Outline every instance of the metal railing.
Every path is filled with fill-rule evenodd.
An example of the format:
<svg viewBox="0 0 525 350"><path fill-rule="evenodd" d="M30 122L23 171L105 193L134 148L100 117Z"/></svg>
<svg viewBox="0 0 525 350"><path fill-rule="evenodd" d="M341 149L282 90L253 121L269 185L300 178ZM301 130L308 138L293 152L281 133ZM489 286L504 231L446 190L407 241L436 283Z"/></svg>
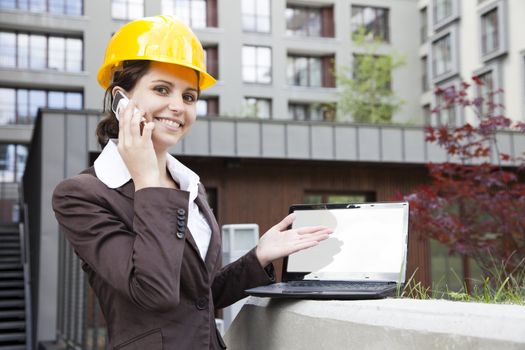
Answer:
<svg viewBox="0 0 525 350"><path fill-rule="evenodd" d="M88 284L86 275L81 267L81 263L68 241L65 239L64 234L60 234L59 251L58 299L57 332L57 345L67 349L97 350L105 348L107 340L105 322L101 312L98 301Z"/></svg>

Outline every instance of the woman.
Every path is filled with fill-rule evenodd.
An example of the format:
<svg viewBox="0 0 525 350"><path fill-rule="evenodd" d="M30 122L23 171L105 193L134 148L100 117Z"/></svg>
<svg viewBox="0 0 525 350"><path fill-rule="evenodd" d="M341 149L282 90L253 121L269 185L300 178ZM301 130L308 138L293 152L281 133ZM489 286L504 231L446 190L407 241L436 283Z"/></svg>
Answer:
<svg viewBox="0 0 525 350"><path fill-rule="evenodd" d="M97 134L103 150L92 167L58 185L53 196L53 207L63 231L82 261L90 283L98 298L108 326L109 349L215 349L226 348L214 322L214 309L225 307L244 297L244 290L273 281L272 261L295 252L316 245L332 232L324 227L311 227L298 230L287 230L294 216L288 216L264 234L254 249L232 264L222 267L220 230L206 201L204 189L197 175L166 152L189 131L196 118L196 103L201 90L213 85L215 79L205 72L203 47L188 27L176 19L168 16L157 16L128 23L115 34L107 47L105 61L98 74L98 81L106 90L106 108L119 91L130 99L128 106L118 113L119 121L111 111L98 125Z"/></svg>

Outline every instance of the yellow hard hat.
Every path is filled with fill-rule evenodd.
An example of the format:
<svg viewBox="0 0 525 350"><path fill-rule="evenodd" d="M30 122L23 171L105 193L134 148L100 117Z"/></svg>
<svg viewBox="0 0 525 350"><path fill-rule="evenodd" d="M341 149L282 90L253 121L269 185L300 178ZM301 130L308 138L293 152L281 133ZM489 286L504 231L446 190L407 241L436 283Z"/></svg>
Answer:
<svg viewBox="0 0 525 350"><path fill-rule="evenodd" d="M132 60L148 60L174 64L192 68L200 73L199 89L203 90L213 85L217 80L206 72L204 51L200 42L196 36L186 24L176 17L163 15L143 18L127 23L113 35L106 49L104 62L98 72L97 78L100 85L105 89L110 86L114 70L120 67L123 61Z"/></svg>

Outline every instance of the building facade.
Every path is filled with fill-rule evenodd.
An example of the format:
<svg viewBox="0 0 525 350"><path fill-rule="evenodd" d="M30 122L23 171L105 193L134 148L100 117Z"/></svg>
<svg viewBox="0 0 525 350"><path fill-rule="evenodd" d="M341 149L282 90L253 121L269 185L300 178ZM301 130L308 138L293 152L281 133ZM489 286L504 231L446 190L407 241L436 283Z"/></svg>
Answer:
<svg viewBox="0 0 525 350"><path fill-rule="evenodd" d="M18 181L23 173L34 121L38 108L69 109L57 132L57 140L67 138L70 146L79 141L86 144L90 164L99 153L94 136L94 123L102 108L103 92L96 81L96 73L102 62L104 49L112 34L127 21L144 16L163 14L175 14L190 24L205 47L208 71L218 79L217 84L203 93L197 107L200 118L188 138L173 150L182 161L200 174L220 224L257 222L262 232L286 214L290 204L299 202L384 201L393 199L427 180L425 162L446 160L446 155L431 150L421 129L376 125L350 125L351 119L334 113L340 92L333 72L353 66L355 56L361 54L352 42L352 32L364 26L367 37L379 39L381 53L400 52L405 56L407 64L392 72L391 87L404 103L392 120L398 124L457 124L473 120L473 115L462 115L459 110L444 110L439 114L430 114L432 107L439 103L432 93L435 87L449 88L477 74L491 88L504 90L505 94L494 95L495 101L505 104L507 115L516 120L525 120L525 39L520 34L520 14L525 12L523 0L318 0L314 1L254 0L0 0L0 183ZM456 264L456 272L468 274L468 267L460 261L453 261L438 247L429 247L426 241L412 236L408 277L417 270L416 278L428 285L437 273L447 273L449 267ZM38 340L49 340L55 335L54 325L46 325L46 307L44 301L55 295L57 281L46 275L45 269L57 261L40 260L41 284L41 295ZM52 213L48 213L51 230L42 233L47 246L57 235ZM92 137L72 138L63 131L76 126L77 135L82 135L80 125L86 125ZM79 171L76 166L85 163L63 157L75 165L74 171L57 174L47 184ZM508 153L515 154L525 147L509 136ZM42 254L43 259L52 259L52 254Z"/></svg>

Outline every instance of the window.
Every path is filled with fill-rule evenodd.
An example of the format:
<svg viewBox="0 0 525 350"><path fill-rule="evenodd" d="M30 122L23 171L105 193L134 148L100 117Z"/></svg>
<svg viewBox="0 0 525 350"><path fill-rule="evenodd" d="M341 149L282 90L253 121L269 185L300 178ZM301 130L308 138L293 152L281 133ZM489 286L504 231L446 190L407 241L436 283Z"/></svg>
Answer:
<svg viewBox="0 0 525 350"><path fill-rule="evenodd" d="M489 70L480 75L479 73L478 77L483 84L477 86L478 91L477 92L478 97L482 98L483 100L482 104L480 104L479 109L480 115L484 115L483 116L492 114L495 108L495 85L494 74L493 70Z"/></svg>
<svg viewBox="0 0 525 350"><path fill-rule="evenodd" d="M0 0L0 10L21 10L35 12L48 12L54 14L66 15L81 16L83 11L83 0Z"/></svg>
<svg viewBox="0 0 525 350"><path fill-rule="evenodd" d="M437 23L441 22L450 17L453 15L453 0L434 0L434 22Z"/></svg>
<svg viewBox="0 0 525 350"><path fill-rule="evenodd" d="M329 193L331 192L309 192L305 193L304 198L304 204L310 204L343 203L358 203L373 202L376 200L376 196L374 192L352 191L354 192Z"/></svg>
<svg viewBox="0 0 525 350"><path fill-rule="evenodd" d="M264 119L271 119L271 99L249 97L245 97L243 105L243 116L248 117Z"/></svg>
<svg viewBox="0 0 525 350"><path fill-rule="evenodd" d="M174 14L193 28L217 27L217 0L161 0L161 12L164 14Z"/></svg>
<svg viewBox="0 0 525 350"><path fill-rule="evenodd" d="M428 60L427 56L423 56L421 59L421 67L422 75L421 82L422 90L423 92L428 91L430 87L429 84L428 73L427 75Z"/></svg>
<svg viewBox="0 0 525 350"><path fill-rule="evenodd" d="M433 42L433 76L439 76L452 71L453 67L452 56L452 46L451 35L449 34Z"/></svg>
<svg viewBox="0 0 525 350"><path fill-rule="evenodd" d="M317 87L335 87L334 64L334 56L316 57L289 55L287 62L287 80L289 85L294 86Z"/></svg>
<svg viewBox="0 0 525 350"><path fill-rule="evenodd" d="M330 122L335 120L335 115L336 107L334 103L319 103L315 104L301 103L289 103L288 115L289 119L293 120L304 121L330 121Z"/></svg>
<svg viewBox="0 0 525 350"><path fill-rule="evenodd" d="M23 145L15 144L0 144L0 182L11 182L20 181L24 172L26 162L28 154L28 150L27 146Z"/></svg>
<svg viewBox="0 0 525 350"><path fill-rule="evenodd" d="M242 0L242 26L244 31L258 32L265 33L269 33L271 26L270 19L271 21L270 10L270 0Z"/></svg>
<svg viewBox="0 0 525 350"><path fill-rule="evenodd" d="M79 92L51 91L32 89L0 88L0 125L17 124L32 124L37 114L38 108L43 107L62 109L82 109L83 105L83 94Z"/></svg>
<svg viewBox="0 0 525 350"><path fill-rule="evenodd" d="M218 63L218 47L216 46L206 46L208 47L204 47L205 59L206 68L207 72L215 78L217 79L219 78Z"/></svg>
<svg viewBox="0 0 525 350"><path fill-rule="evenodd" d="M219 114L218 101L218 97L203 97L201 96L197 102L197 116L216 116Z"/></svg>
<svg viewBox="0 0 525 350"><path fill-rule="evenodd" d="M363 27L367 37L370 39L376 39L387 42L389 41L389 10L385 8L370 7L362 6L352 6L352 16L351 21L353 34L357 34Z"/></svg>
<svg viewBox="0 0 525 350"><path fill-rule="evenodd" d="M112 18L120 20L129 20L136 19L140 18L144 16L144 0L112 0L111 7Z"/></svg>
<svg viewBox="0 0 525 350"><path fill-rule="evenodd" d="M497 7L483 15L481 20L483 25L481 26L482 32L482 54L485 55L492 52L497 51L499 47L498 28L498 18Z"/></svg>
<svg viewBox="0 0 525 350"><path fill-rule="evenodd" d="M420 10L420 40L421 44L425 43L427 41L428 33L428 24L427 13L427 9L426 7Z"/></svg>
<svg viewBox="0 0 525 350"><path fill-rule="evenodd" d="M242 71L243 81L249 83L255 83L268 84L272 83L271 68L272 61L271 56L271 47L255 46L244 45L242 49Z"/></svg>
<svg viewBox="0 0 525 350"><path fill-rule="evenodd" d="M51 69L60 71L77 72L82 71L83 67L83 40L78 38L73 38L8 32L0 32L0 66L5 67L27 68L34 69Z"/></svg>
<svg viewBox="0 0 525 350"><path fill-rule="evenodd" d="M334 37L333 7L313 7L291 6L287 6L285 11L286 23L286 32L288 35L299 36L330 37Z"/></svg>
<svg viewBox="0 0 525 350"><path fill-rule="evenodd" d="M445 97L448 94L455 94L456 89L454 85L447 86L449 87L442 88L442 93L436 96L436 100L439 111L436 115L436 124L439 126L443 125L454 126L458 125L457 122L456 109L454 105L449 106Z"/></svg>

